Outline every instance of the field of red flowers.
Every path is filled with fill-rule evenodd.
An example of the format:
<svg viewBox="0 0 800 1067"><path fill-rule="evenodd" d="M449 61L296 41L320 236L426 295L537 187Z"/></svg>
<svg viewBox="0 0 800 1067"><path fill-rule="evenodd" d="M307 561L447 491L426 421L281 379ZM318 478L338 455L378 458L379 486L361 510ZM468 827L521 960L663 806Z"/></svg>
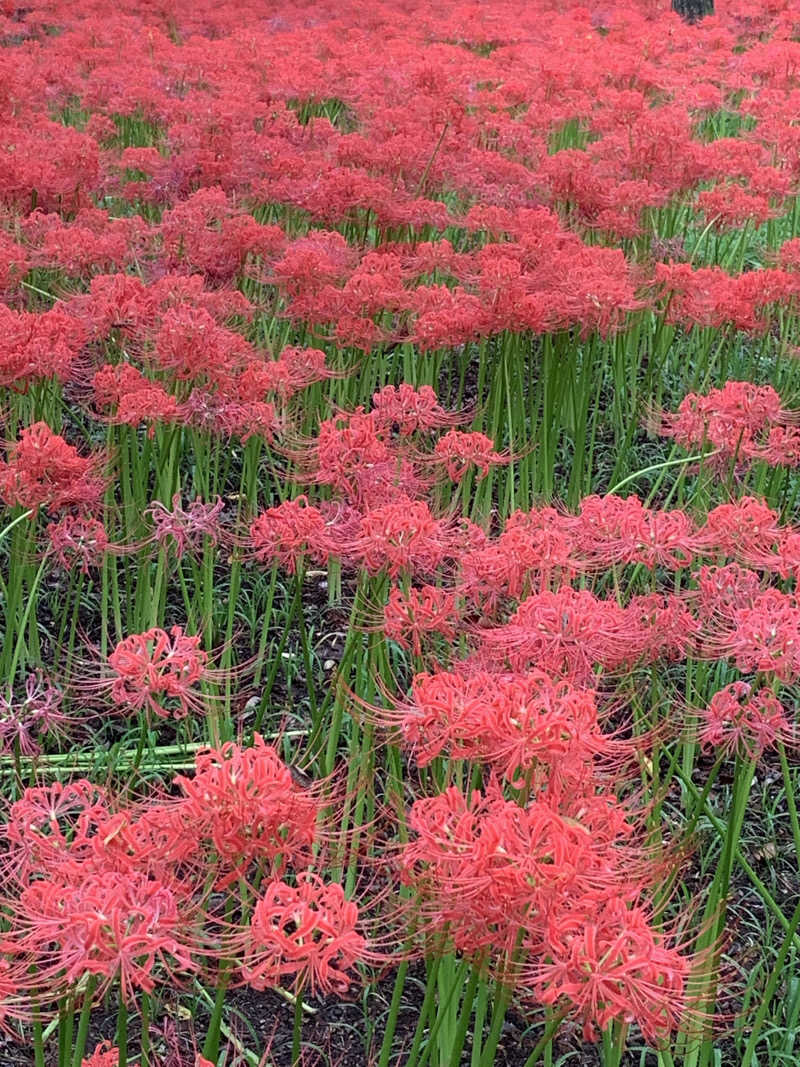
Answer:
<svg viewBox="0 0 800 1067"><path fill-rule="evenodd" d="M718 0L715 16L684 23L663 0L116 0L0 0L0 1064L23 1067L786 1067L800 1058L800 359L800 8L794 0Z"/></svg>

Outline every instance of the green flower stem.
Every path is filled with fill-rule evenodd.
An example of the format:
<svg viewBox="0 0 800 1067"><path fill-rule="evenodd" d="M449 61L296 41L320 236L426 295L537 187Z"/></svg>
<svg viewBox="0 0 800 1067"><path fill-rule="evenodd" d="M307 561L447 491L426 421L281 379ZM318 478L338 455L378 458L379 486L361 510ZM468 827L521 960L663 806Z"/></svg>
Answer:
<svg viewBox="0 0 800 1067"><path fill-rule="evenodd" d="M565 1008L548 1021L542 1036L526 1060L523 1067L534 1067L539 1061L548 1049L552 1048L552 1042L562 1022L568 1013L569 1008Z"/></svg>
<svg viewBox="0 0 800 1067"><path fill-rule="evenodd" d="M144 992L141 997L140 1018L141 1025L140 1060L141 1067L149 1067L150 1063L150 1026L151 1004L150 995Z"/></svg>
<svg viewBox="0 0 800 1067"><path fill-rule="evenodd" d="M666 469L670 467L682 465L705 460L716 454L719 450L708 452L686 457L681 457L646 467L631 474L617 483L606 491L607 496L617 493L622 488L634 481L647 474Z"/></svg>
<svg viewBox="0 0 800 1067"><path fill-rule="evenodd" d="M17 634L17 638L7 673L8 684L12 686L25 642L25 633L36 599L36 594L47 565L46 556L41 562L27 596L26 603Z"/></svg>
<svg viewBox="0 0 800 1067"><path fill-rule="evenodd" d="M115 1042L119 1051L119 1067L127 1067L128 1055L127 1042L128 1034L128 1010L124 999L120 995L118 1010L117 1024Z"/></svg>
<svg viewBox="0 0 800 1067"><path fill-rule="evenodd" d="M72 1067L81 1067L86 1045L94 992L97 982L96 976L90 976L84 994L82 1008L79 1020L78 1032L72 1059Z"/></svg>
<svg viewBox="0 0 800 1067"><path fill-rule="evenodd" d="M297 990L294 1008L292 1040L291 1067L301 1067L302 1049L303 999L302 983Z"/></svg>
<svg viewBox="0 0 800 1067"><path fill-rule="evenodd" d="M385 1025L377 1067L388 1067L390 1056L392 1052L393 1040L399 1015L409 964L407 959L403 959L398 968L396 975L387 1019Z"/></svg>
<svg viewBox="0 0 800 1067"><path fill-rule="evenodd" d="M795 784L792 779L784 745L780 742L777 747L781 765L786 799L793 839L796 859L800 865L800 823L795 795Z"/></svg>

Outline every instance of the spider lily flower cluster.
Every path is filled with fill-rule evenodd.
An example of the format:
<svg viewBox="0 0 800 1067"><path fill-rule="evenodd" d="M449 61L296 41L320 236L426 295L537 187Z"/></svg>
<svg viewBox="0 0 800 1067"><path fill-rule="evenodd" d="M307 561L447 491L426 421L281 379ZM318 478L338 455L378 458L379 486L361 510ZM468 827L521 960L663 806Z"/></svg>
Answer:
<svg viewBox="0 0 800 1067"><path fill-rule="evenodd" d="M421 959L429 982L414 1038L394 1037L403 995L398 986L375 1061L458 1062L470 1034L472 1064L494 1063L508 1003L572 1043L601 1041L609 1066L628 1036L653 1047L676 1041L675 1061L708 1062L726 895L755 763L779 761L795 844L800 848L792 785L800 640L796 331L800 283L797 10L792 0L718 0L716 16L688 26L661 0L608 5L548 2L357 3L174 0L166 6L32 0L0 9L0 553L0 764L5 802L0 890L0 1025L45 1064L56 1026L59 1067L157 1064L149 1028L167 990L217 991L204 1044L163 1067L219 1063L228 985L295 997L292 1067L300 1063L303 997L346 997L355 982ZM703 920L679 913L666 891L682 877L681 817L695 830L727 761L733 766L733 811ZM105 1003L120 1010L114 1042L88 1043L90 1013ZM736 1056L752 1063L762 1018ZM129 1010L141 1018L135 1051L127 1048ZM681 769L680 801L660 776ZM674 801L674 841L658 820ZM235 1056L254 1057L231 1030Z"/></svg>
<svg viewBox="0 0 800 1067"><path fill-rule="evenodd" d="M762 461L770 465L796 466L800 461L800 432L798 414L782 408L780 395L770 386L757 386L749 382L728 381L722 388L703 395L689 394L681 403L677 413L664 415L660 432L690 450L708 446L717 465L727 466L730 462Z"/></svg>
<svg viewBox="0 0 800 1067"><path fill-rule="evenodd" d="M797 574L799 534L762 501L749 497L711 509L701 522L684 510L647 507L636 496L586 496L575 514L548 506L514 512L491 534L466 519L436 514L434 497L451 473L438 448L456 417L440 406L432 389L377 392L370 411L340 412L310 440L292 446L310 493L329 492L314 505L305 494L265 510L237 538L259 562L297 573L306 563L339 564L388 583L382 624L386 637L411 651L422 669L413 675L408 695L358 709L408 750L421 769L442 758L487 770L484 789L449 788L413 802L404 817L409 837L388 848L409 909L400 919L425 951L442 942L511 979L523 1000L567 1010L592 1040L612 1022L636 1023L647 1040L661 1042L689 1012L691 959L655 921L648 900L668 858L648 854L635 809L615 793L652 739L614 735L603 722L613 706L615 681L651 663L725 659L751 679L730 683L695 713L697 742L724 754L756 759L777 742L792 744L796 736L778 689L800 677L800 606L773 582ZM253 747L226 746L197 756L194 775L174 778L179 795L130 806L87 782L29 788L11 808L5 834L16 880L6 902L15 916L5 942L10 1011L24 1014L26 996L63 998L92 975L100 991L116 982L124 1000L207 969L214 958L237 959L240 980L262 991L290 980L315 992L346 991L356 962L377 958L359 929L359 905L308 867L315 858L322 799L298 786L276 751L256 736ZM108 655L107 699L125 712L178 720L204 713L201 685L216 680L200 638L177 625L126 636ZM215 543L221 502L182 509L177 500L148 509L156 530L197 551L195 532ZM7 700L6 730L26 754L36 752L23 711L35 710L43 733L53 730L60 701L38 695L58 692L30 680L24 709ZM623 599L591 590L611 570L618 576L637 566L674 584ZM208 895L252 885L250 919L231 924ZM39 482L53 484L46 462L37 468ZM57 475L61 468L57 450L49 460Z"/></svg>
<svg viewBox="0 0 800 1067"><path fill-rule="evenodd" d="M348 989L353 965L369 955L356 904L345 900L341 887L313 874L309 866L319 844L321 799L297 785L276 751L257 736L253 747L244 749L232 744L197 754L193 776L177 776L170 791L134 803L86 780L30 787L10 807L3 833L8 866L2 903L12 915L2 941L11 1004L22 1013L27 1000L42 1007L81 990L92 976L98 993L117 983L123 1002L212 969L220 956L238 959L239 982L270 989L288 978L319 991ZM218 892L237 885L237 912L219 911Z"/></svg>

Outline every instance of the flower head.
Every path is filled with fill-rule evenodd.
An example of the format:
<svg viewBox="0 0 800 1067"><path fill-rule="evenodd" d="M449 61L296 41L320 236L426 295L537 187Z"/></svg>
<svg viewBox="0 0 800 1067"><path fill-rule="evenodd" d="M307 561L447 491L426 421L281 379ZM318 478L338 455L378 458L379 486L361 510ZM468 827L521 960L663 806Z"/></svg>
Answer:
<svg viewBox="0 0 800 1067"><path fill-rule="evenodd" d="M451 537L445 523L434 518L426 502L401 498L367 512L361 522L361 535L355 549L369 570L374 573L384 568L391 577L412 571L432 572L448 555Z"/></svg>
<svg viewBox="0 0 800 1067"><path fill-rule="evenodd" d="M108 1041L105 1041L98 1044L91 1056L82 1060L82 1067L118 1067L121 1052ZM135 1063L132 1067L138 1067Z"/></svg>
<svg viewBox="0 0 800 1067"><path fill-rule="evenodd" d="M479 432L465 432L453 429L439 438L434 448L434 456L443 463L448 476L454 482L460 482L470 468L476 468L478 481L488 476L490 466L508 464L511 458L508 453L497 452L491 439Z"/></svg>
<svg viewBox="0 0 800 1067"><path fill-rule="evenodd" d="M458 614L453 593L430 585L424 585L419 588L410 588L407 593L398 588L392 588L384 612L383 631L388 638L406 647L410 647L417 656L422 655L422 641L424 636L436 634L448 639L454 638Z"/></svg>
<svg viewBox="0 0 800 1067"><path fill-rule="evenodd" d="M15 743L19 745L20 752L27 756L37 755L41 751L39 742L48 734L62 727L70 719L60 711L63 698L62 691L54 686L40 668L28 675L25 685L25 696L18 700L0 695L0 741L5 751L12 751Z"/></svg>
<svg viewBox="0 0 800 1067"><path fill-rule="evenodd" d="M77 515L65 515L56 523L48 523L47 532L50 543L50 550L63 568L68 570L77 565L83 574L88 574L91 567L99 567L109 547L108 535L102 522L94 518Z"/></svg>
<svg viewBox="0 0 800 1067"><path fill-rule="evenodd" d="M653 926L644 910L621 899L598 900L591 895L550 912L545 944L535 943L535 958L526 969L538 1000L546 1004L565 1003L583 1026L584 1038L594 1040L613 1021L638 1024L648 1042L658 1043L679 1025L688 1003L687 988L690 960L668 944L665 937Z"/></svg>
<svg viewBox="0 0 800 1067"><path fill-rule="evenodd" d="M49 977L49 992L53 995L92 974L100 977L105 987L118 980L122 996L128 1001L135 991L152 992L156 983L196 969L187 944L181 898L174 888L139 872L104 871L100 873L81 872L73 882L71 878L32 882L22 893L16 905L18 926L13 939L17 950L33 953L39 967Z"/></svg>
<svg viewBox="0 0 800 1067"><path fill-rule="evenodd" d="M326 522L320 510L309 503L306 496L302 495L265 510L250 526L250 541L255 550L256 558L265 563L277 562L291 574L295 573L299 561L304 554L309 554L316 562L324 562L327 558Z"/></svg>
<svg viewBox="0 0 800 1067"><path fill-rule="evenodd" d="M154 528L153 537L161 546L170 543L174 545L177 558L181 559L188 547L194 553L199 552L203 545L204 539L208 538L213 545L219 542L221 535L220 516L225 507L221 497L212 503L205 503L198 498L183 509L180 504L180 494L174 494L171 510L159 501L155 501L143 512L149 516Z"/></svg>
<svg viewBox="0 0 800 1067"><path fill-rule="evenodd" d="M102 788L84 779L67 783L55 782L48 786L28 787L11 807L4 834L18 880L24 882L33 873L54 872L64 864L65 857L78 858L85 857L91 851L93 839L99 826L109 815L108 799Z"/></svg>
<svg viewBox="0 0 800 1067"><path fill-rule="evenodd" d="M35 510L44 505L52 514L71 508L90 509L98 504L104 491L105 484L100 472L100 459L98 455L81 456L75 447L70 445L44 422L37 422L21 430L18 440L9 445L7 461L0 460L0 497L10 506L18 505Z"/></svg>
<svg viewBox="0 0 800 1067"><path fill-rule="evenodd" d="M183 795L171 810L172 825L182 836L208 848L206 862L219 866L221 887L244 875L252 864L273 876L279 876L289 864L300 863L307 855L317 833L318 803L312 793L296 784L289 768L274 749L256 735L254 746L245 748L229 743L216 750L198 753L195 761L196 771L193 777L179 776L174 780Z"/></svg>
<svg viewBox="0 0 800 1067"><path fill-rule="evenodd" d="M700 714L701 729L699 737L702 744L707 747L712 747L728 755L740 754L743 758L755 760L778 741L789 739L791 728L782 704L771 690L763 688L755 693L751 684L738 680L714 694L706 708Z"/></svg>
<svg viewBox="0 0 800 1067"><path fill-rule="evenodd" d="M279 881L270 882L255 906L248 933L248 941L241 973L246 983L259 990L276 987L288 976L300 987L308 986L313 993L344 992L349 988L351 977L347 972L365 956L366 942L357 930L358 909L355 903L346 899L341 884L325 883L316 875L306 873L298 875L295 886Z"/></svg>
<svg viewBox="0 0 800 1067"><path fill-rule="evenodd" d="M130 711L146 710L162 718L170 717L183 718L198 704L199 696L195 685L207 677L208 655L199 647L201 639L199 635L186 635L181 627L176 625L169 632L157 627L123 639L109 656L108 663L113 672L111 695L116 704Z"/></svg>

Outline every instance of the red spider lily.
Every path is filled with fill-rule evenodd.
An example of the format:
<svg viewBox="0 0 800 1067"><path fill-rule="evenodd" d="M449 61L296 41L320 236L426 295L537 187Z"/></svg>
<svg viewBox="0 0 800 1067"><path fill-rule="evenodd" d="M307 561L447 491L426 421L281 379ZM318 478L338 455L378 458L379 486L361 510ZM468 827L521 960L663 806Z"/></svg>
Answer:
<svg viewBox="0 0 800 1067"><path fill-rule="evenodd" d="M752 459L762 461L771 466L797 466L800 462L800 429L796 426L771 426L768 431L765 439L760 445L751 449L749 454Z"/></svg>
<svg viewBox="0 0 800 1067"><path fill-rule="evenodd" d="M47 735L61 730L70 720L69 716L62 713L60 709L64 694L49 681L40 668L28 676L25 685L25 697L15 702L12 695L9 699L0 694L0 738L4 751L14 751L15 745L24 756L38 755L41 750L39 742Z"/></svg>
<svg viewBox="0 0 800 1067"><path fill-rule="evenodd" d="M551 507L540 507L527 512L513 512L507 519L504 530L496 540L488 541L485 537L466 545L460 556L460 582L459 591L491 612L497 605L498 597L503 596L517 599L529 592L538 592L547 586L554 575L562 575L566 579L574 575L579 569L570 528L572 520Z"/></svg>
<svg viewBox="0 0 800 1067"><path fill-rule="evenodd" d="M220 323L234 316L249 319L252 315L252 306L240 291L228 288L208 289L202 276L198 274L189 275L168 273L155 280L146 290L146 299L148 303L152 300L159 312L180 305L190 305L204 308ZM157 321L152 315L148 322Z"/></svg>
<svg viewBox="0 0 800 1067"><path fill-rule="evenodd" d="M701 744L727 755L741 755L744 759L758 760L767 748L773 747L777 742L790 740L792 733L784 708L773 692L765 688L755 692L750 684L738 680L717 692L699 716L701 725L699 737Z"/></svg>
<svg viewBox="0 0 800 1067"><path fill-rule="evenodd" d="M7 505L36 509L45 505L51 514L70 508L91 509L100 503L106 484L101 473L102 458L98 453L84 457L44 422L37 422L21 430L17 441L9 444L7 461L0 460L0 495Z"/></svg>
<svg viewBox="0 0 800 1067"><path fill-rule="evenodd" d="M781 213L771 205L769 196L750 193L738 184L726 184L698 193L697 206L714 226L721 230L740 228L749 221L753 221L755 225L760 225Z"/></svg>
<svg viewBox="0 0 800 1067"><path fill-rule="evenodd" d="M422 767L446 750L451 758L487 763L518 788L538 788L550 781L576 781L586 776L597 756L612 754L619 746L600 731L594 692L575 688L566 681L554 681L541 671L533 670L521 675L478 673L467 675L442 670L414 675L409 701L398 703L392 712L375 712L376 716L397 728L404 743L413 750L417 763Z"/></svg>
<svg viewBox="0 0 800 1067"><path fill-rule="evenodd" d="M466 797L456 786L435 797L415 801L408 815L408 828L414 838L402 847L399 862L403 882L415 889L414 907L426 930L447 933L457 949L473 953L489 948L497 952L510 953L520 929L537 930L555 904L594 890L600 899L623 891L633 899L640 883L634 869L617 867L629 853L622 849L616 854L573 818L564 818L546 803L535 801L524 808L504 798L495 780L490 782L484 794L476 790Z"/></svg>
<svg viewBox="0 0 800 1067"><path fill-rule="evenodd" d="M103 522L93 518L71 515L66 515L56 523L49 523L46 531L50 544L50 550L63 568L68 571L77 565L85 576L92 567L100 567L106 554L111 548Z"/></svg>
<svg viewBox="0 0 800 1067"><path fill-rule="evenodd" d="M389 498L405 495L416 500L425 483L412 462L398 450L398 444L389 436L389 428L382 430L373 412L368 415L359 410L337 419L326 420L321 423L316 441L307 449L311 467L309 479L342 492L347 502L358 507L382 506Z"/></svg>
<svg viewBox="0 0 800 1067"><path fill-rule="evenodd" d="M292 978L297 989L308 987L312 993L344 992L350 987L351 977L347 972L365 957L367 944L357 930L359 916L357 904L346 899L342 887L335 883L324 883L316 874L299 874L295 886L276 880L268 883L255 906L246 937L242 977L248 985L260 990L277 987L286 978Z"/></svg>
<svg viewBox="0 0 800 1067"><path fill-rule="evenodd" d="M201 407L201 418L197 420L202 428L209 429L226 437L237 437L244 445L252 438L256 437L271 443L282 424L276 413L274 405L266 402L247 402L227 401L220 406L214 414L212 406L211 424L204 422L205 409ZM197 410L191 413L190 423L196 422ZM190 404L184 405L184 413L190 412ZM189 400L195 397L196 389Z"/></svg>
<svg viewBox="0 0 800 1067"><path fill-rule="evenodd" d="M82 1060L82 1067L118 1067L121 1052L108 1041L105 1041L98 1044L91 1056ZM130 1066L133 1067L138 1067L137 1063Z"/></svg>
<svg viewBox="0 0 800 1067"><path fill-rule="evenodd" d="M272 877L279 877L290 864L302 864L316 838L319 805L315 795L295 783L290 770L275 750L256 735L253 747L245 749L231 743L195 756L195 777L176 776L175 784L184 796L169 810L172 826L182 840L206 846L205 862L220 868L219 887L223 888L244 875L253 863Z"/></svg>
<svg viewBox="0 0 800 1067"><path fill-rule="evenodd" d="M292 295L302 293L306 286L313 282L315 288L321 288L326 284L344 281L355 264L357 253L349 247L341 233L322 230L314 230L292 242L283 254L282 258L272 265L273 272L283 288Z"/></svg>
<svg viewBox="0 0 800 1067"><path fill-rule="evenodd" d="M432 573L452 552L452 535L446 523L433 517L426 502L413 500L400 496L396 500L368 511L361 520L360 533L352 551L373 574L383 569L393 578L401 573Z"/></svg>
<svg viewBox="0 0 800 1067"><path fill-rule="evenodd" d="M679 406L677 414L662 416L660 434L674 438L687 449L697 449L706 444L728 458L750 459L761 458L785 462L793 457L797 448L796 433L785 433L786 423L797 422L797 415L782 408L780 397L772 387L755 385L749 382L728 381L721 389L713 390L706 395L688 394ZM773 438L770 446L770 433L775 428L784 430Z"/></svg>
<svg viewBox="0 0 800 1067"><path fill-rule="evenodd" d="M768 554L773 549L781 534L778 513L767 506L765 502L748 496L744 496L733 502L720 505L709 511L705 523L699 532L699 537L708 552L719 552L730 557L745 559Z"/></svg>
<svg viewBox="0 0 800 1067"><path fill-rule="evenodd" d="M222 188L201 188L164 213L160 230L169 269L200 271L216 282L233 279L243 269L248 256L268 254L273 255L281 250L285 240L283 232L278 226L262 226L251 216L240 214Z"/></svg>
<svg viewBox="0 0 800 1067"><path fill-rule="evenodd" d="M319 349L307 348L285 347L278 360L251 360L243 371L236 379L236 388L241 401L259 401L269 394L273 394L286 401L299 391L314 383L333 377L345 376L325 366L326 354Z"/></svg>
<svg viewBox="0 0 800 1067"><path fill-rule="evenodd" d="M701 443L704 436L714 444L735 449L744 434L749 440L767 424L781 421L785 416L779 394L770 386L759 386L747 381L727 381L724 386L705 395L690 394L682 401L672 425L673 435L682 443L693 445ZM713 436L709 437L706 426L711 426Z"/></svg>
<svg viewBox="0 0 800 1067"><path fill-rule="evenodd" d="M319 500L318 509L325 522L325 533L318 550L321 554L323 547L329 555L352 561L353 545L358 542L363 516L362 510L340 500Z"/></svg>
<svg viewBox="0 0 800 1067"><path fill-rule="evenodd" d="M179 306L167 310L162 318L160 328L155 338L155 347L151 358L160 369L167 372L178 381L208 382L224 385L234 373L244 368L252 357L252 350L243 337L218 325L211 314L202 307Z"/></svg>
<svg viewBox="0 0 800 1067"><path fill-rule="evenodd" d="M177 888L150 878L146 873L106 871L98 874L81 872L75 881L56 877L51 881L35 881L25 888L16 902L14 927L6 939L6 947L35 961L39 972L32 981L54 999L90 974L101 977L100 991L118 980L122 997L129 1001L136 991L152 992L159 981L174 981L179 973L192 972L196 967L187 941L188 925Z"/></svg>
<svg viewBox="0 0 800 1067"><path fill-rule="evenodd" d="M624 612L631 622L631 638L626 660L631 667L640 659L646 662L654 662L660 659L680 661L697 651L702 626L681 596L655 593L632 597Z"/></svg>
<svg viewBox="0 0 800 1067"><path fill-rule="evenodd" d="M204 281L199 275L185 276L166 274L148 286L138 277L128 274L97 275L90 283L89 293L73 296L66 304L67 311L87 326L95 338L103 338L115 332L127 337L150 336L158 324L161 313L171 307L181 305L205 308L217 321L232 315L247 316L252 307L241 293L228 290L210 291L204 288Z"/></svg>
<svg viewBox="0 0 800 1067"><path fill-rule="evenodd" d="M459 617L454 594L434 586L424 585L419 589L411 588L407 593L397 587L392 589L384 609L383 630L386 637L407 648L411 648L415 656L421 656L423 636L437 634L449 640L455 638L455 626Z"/></svg>
<svg viewBox="0 0 800 1067"><path fill-rule="evenodd" d="M759 593L750 606L733 609L729 627L712 630L707 640L715 655L729 655L740 670L767 673L782 681L793 682L800 673L800 610L795 597L771 588Z"/></svg>
<svg viewBox="0 0 800 1067"><path fill-rule="evenodd" d="M256 558L265 563L277 562L291 574L295 573L299 561L308 553L315 562L323 563L327 560L329 545L325 518L317 507L310 505L306 496L302 495L292 500L288 500L262 513L250 526L250 542L255 551Z"/></svg>
<svg viewBox="0 0 800 1067"><path fill-rule="evenodd" d="M525 599L506 625L481 632L481 640L487 651L506 656L513 670L522 671L534 664L556 677L565 677L579 684L591 684L596 665L612 670L635 658L641 649L642 636L641 625L615 601L599 599L587 590L575 590L570 587L562 587L556 592L546 590Z"/></svg>
<svg viewBox="0 0 800 1067"><path fill-rule="evenodd" d="M369 472L393 466L391 449L378 432L374 417L358 411L349 414L341 420L327 420L320 424L317 440L313 446L316 464L316 480L346 493L353 502L358 502L363 490L363 483L372 477Z"/></svg>
<svg viewBox="0 0 800 1067"><path fill-rule="evenodd" d="M210 677L207 667L209 655L200 648L201 637L186 635L181 627L176 625L168 632L156 627L142 633L131 635L119 642L108 658L108 664L112 671L111 697L118 706L129 712L148 711L159 717L180 719L202 706L202 697L196 686Z"/></svg>
<svg viewBox="0 0 800 1067"><path fill-rule="evenodd" d="M154 527L152 538L160 545L174 544L176 558L181 559L188 548L195 554L200 553L207 537L211 544L217 544L223 535L220 517L225 505L221 498L212 503L204 503L199 497L184 509L180 506L180 493L173 495L171 511L161 501L154 501L144 512L150 519Z"/></svg>
<svg viewBox="0 0 800 1067"><path fill-rule="evenodd" d="M774 550L765 549L764 543L768 539L763 537L761 546L745 546L739 553L748 565L777 574L782 579L797 578L800 573L800 531L794 528L780 527L774 539Z"/></svg>
<svg viewBox="0 0 800 1067"><path fill-rule="evenodd" d="M193 389L188 398L180 405L178 416L181 423L205 432L227 437L238 436L244 444L252 437L257 436L271 442L280 425L273 404L265 402L243 402L236 399L229 399L223 394L198 387Z"/></svg>
<svg viewBox="0 0 800 1067"><path fill-rule="evenodd" d="M66 305L67 309L78 321L83 323L93 337L105 337L115 330L123 334L132 334L135 329L154 320L158 310L158 301L156 296L138 276L124 273L97 275L90 283L89 292L74 296Z"/></svg>
<svg viewBox="0 0 800 1067"><path fill-rule="evenodd" d="M494 445L490 438L479 432L467 433L453 429L438 439L434 448L434 456L444 464L447 474L451 481L458 483L462 480L469 469L473 467L477 468L477 481L487 477L491 466L510 464L512 457L507 453L500 453L494 450Z"/></svg>
<svg viewBox="0 0 800 1067"><path fill-rule="evenodd" d="M390 385L384 387L372 396L372 417L377 427L383 432L392 431L404 436L448 426L464 421L464 416L446 411L439 403L434 390L429 386L423 386L415 389L411 385L404 383L396 387Z"/></svg>
<svg viewBox="0 0 800 1067"><path fill-rule="evenodd" d="M326 366L327 355L321 349L292 346L286 346L281 351L279 356L280 362L286 369L289 385L294 390L304 389L313 384L331 378L344 377L344 373L337 372Z"/></svg>
<svg viewBox="0 0 800 1067"><path fill-rule="evenodd" d="M486 689L484 699L488 698L489 710L475 745L477 759L488 762L515 787L529 790L535 780L548 781L551 786L561 788L568 782L574 783L586 778L587 772L598 756L609 756L621 747L600 731L594 692L573 687L566 681L554 682L541 671L533 670L519 677L503 676L494 679L494 692ZM484 677L483 682L492 685L492 680Z"/></svg>
<svg viewBox="0 0 800 1067"><path fill-rule="evenodd" d="M692 519L681 510L658 511L645 508L637 497L622 498L614 496L599 497L593 495L582 499L578 517L574 520L573 527L576 550L586 565L599 568L621 564L640 563L651 568L660 567L679 569L688 565L700 548Z"/></svg>
<svg viewBox="0 0 800 1067"><path fill-rule="evenodd" d="M280 360L265 360L257 359L250 361L242 373L236 377L236 390L238 399L244 402L255 402L264 400L265 396L275 395L285 400L292 396L296 388L292 382L289 367Z"/></svg>
<svg viewBox="0 0 800 1067"><path fill-rule="evenodd" d="M691 960L669 945L665 936L655 929L644 909L612 896L602 900L592 894L553 908L548 917L545 941L530 940L535 957L525 968L525 981L532 984L537 1001L550 1005L564 1004L583 1025L584 1038L593 1042L612 1021L637 1024L648 1042L657 1044L678 1027L689 1005L687 985Z"/></svg>
<svg viewBox="0 0 800 1067"><path fill-rule="evenodd" d="M443 286L421 287L413 291L415 318L411 340L423 352L434 349L452 347L474 341L490 332L491 316L478 297L460 290L451 290Z"/></svg>
<svg viewBox="0 0 800 1067"><path fill-rule="evenodd" d="M33 255L37 265L47 267L56 264L69 274L79 276L100 271L122 270L133 264L139 254L145 250L150 229L138 215L131 218L114 218L108 212L95 208L83 208L67 223L56 213L32 212L23 223L25 235L38 249Z"/></svg>
<svg viewBox="0 0 800 1067"><path fill-rule="evenodd" d="M207 865L204 872L199 871L199 864L211 862L198 848L198 842L175 809L177 805L158 794L148 800L135 804L125 804L102 820L91 840L89 850L81 859L82 869L100 872L114 870L123 873L147 872L152 878L171 878L177 873L185 880L186 888L197 887L208 874Z"/></svg>
<svg viewBox="0 0 800 1067"><path fill-rule="evenodd" d="M87 202L89 189L96 185L99 174L99 146L90 136L40 115L28 122L9 122L0 155L3 161L2 195L4 200L13 202L22 210L38 206L48 210L77 209ZM43 138L50 142L50 152L43 152Z"/></svg>
<svg viewBox="0 0 800 1067"><path fill-rule="evenodd" d="M178 401L158 383L149 380L136 368L127 363L118 365L106 365L96 372L93 381L95 404L97 408L110 423L135 426L145 422L149 423L148 436L154 436L156 424L176 422L180 417ZM113 414L108 413L109 408L115 409Z"/></svg>
<svg viewBox="0 0 800 1067"><path fill-rule="evenodd" d="M8 386L23 391L34 381L53 379L63 381L70 379L75 371L80 352L87 340L87 330L79 321L58 307L40 314L16 312L0 304L0 386Z"/></svg>
<svg viewBox="0 0 800 1067"><path fill-rule="evenodd" d="M655 263L655 281L664 288L667 301L664 313L668 322L717 328L730 324L747 331L762 332L768 328L772 317L771 310L774 305L791 301L797 287L790 273L768 269L758 272L758 278L751 279L745 274L732 277L719 267L693 269L689 263ZM673 416L668 418L664 428L668 436L672 435Z"/></svg>
<svg viewBox="0 0 800 1067"><path fill-rule="evenodd" d="M109 815L108 801L104 789L82 779L66 784L57 781L48 786L29 787L11 807L4 834L15 877L23 884L35 873L56 871L68 857L74 860L87 856L91 850L91 842L99 826Z"/></svg>
<svg viewBox="0 0 800 1067"><path fill-rule="evenodd" d="M696 598L698 602L698 614L702 620L722 620L723 624L731 625L737 610L753 606L761 592L762 585L761 576L734 563L719 567L702 566L694 576L698 584Z"/></svg>
<svg viewBox="0 0 800 1067"><path fill-rule="evenodd" d="M414 676L409 700L395 703L394 709L371 709L374 716L386 725L396 728L405 745L411 749L417 764L424 767L448 748L455 758L472 758L477 754L479 733L485 725L487 707L479 698L486 695L481 686L484 676L467 679L455 673L437 671L430 674L422 673Z"/></svg>

